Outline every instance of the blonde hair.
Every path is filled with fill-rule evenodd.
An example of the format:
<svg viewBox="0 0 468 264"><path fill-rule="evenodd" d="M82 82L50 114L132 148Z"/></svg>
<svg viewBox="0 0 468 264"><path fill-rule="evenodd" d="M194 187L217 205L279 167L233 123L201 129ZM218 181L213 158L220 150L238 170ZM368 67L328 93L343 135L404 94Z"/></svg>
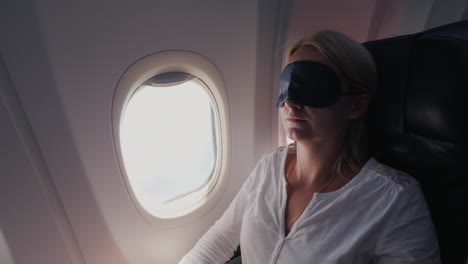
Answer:
<svg viewBox="0 0 468 264"><path fill-rule="evenodd" d="M310 46L316 48L330 62L336 66L342 85L342 91L366 93L372 95L376 88L377 75L375 64L369 51L358 42L341 33L327 30L312 33L305 36L291 46L287 54L289 58L293 53L302 47ZM339 155L332 168L332 173L342 176L346 168L356 173L358 172L368 159L366 124L364 114L361 117L351 120L344 138L344 152Z"/></svg>

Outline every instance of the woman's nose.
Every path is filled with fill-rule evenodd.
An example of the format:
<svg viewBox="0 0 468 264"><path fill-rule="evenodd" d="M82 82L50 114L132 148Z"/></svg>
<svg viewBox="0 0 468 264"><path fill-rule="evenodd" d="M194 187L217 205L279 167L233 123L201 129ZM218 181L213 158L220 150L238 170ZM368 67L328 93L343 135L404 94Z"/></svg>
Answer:
<svg viewBox="0 0 468 264"><path fill-rule="evenodd" d="M292 100L288 99L286 99L284 104L289 108L292 108L299 109L303 106L302 105Z"/></svg>

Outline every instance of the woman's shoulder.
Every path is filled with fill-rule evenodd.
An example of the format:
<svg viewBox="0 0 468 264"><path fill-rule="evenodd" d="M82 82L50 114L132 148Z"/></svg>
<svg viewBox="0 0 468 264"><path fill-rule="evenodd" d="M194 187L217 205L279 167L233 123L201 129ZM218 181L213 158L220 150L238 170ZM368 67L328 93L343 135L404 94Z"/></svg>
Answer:
<svg viewBox="0 0 468 264"><path fill-rule="evenodd" d="M371 159L372 164L369 168L366 177L362 182L360 190L368 194L362 198L369 202L369 196L374 204L381 204L375 208L378 208L378 214L383 207L389 210L399 210L407 207L418 208L425 211L425 199L420 184L414 177L403 171L378 161L374 158Z"/></svg>
<svg viewBox="0 0 468 264"><path fill-rule="evenodd" d="M261 159L261 161L269 161L281 159L281 157L285 154L286 154L288 148L291 148L287 146L277 146L272 148L271 148L264 153Z"/></svg>
<svg viewBox="0 0 468 264"><path fill-rule="evenodd" d="M379 182L383 181L389 187L397 189L402 191L419 185L419 182L412 176L405 172L385 164L380 162L374 158L371 158L373 165L369 170L370 177L379 181Z"/></svg>
<svg viewBox="0 0 468 264"><path fill-rule="evenodd" d="M260 159L257 163L255 170L256 173L264 174L268 174L272 170L276 170L281 168L283 159L287 153L287 146L278 146L271 148L264 152L264 153Z"/></svg>
<svg viewBox="0 0 468 264"><path fill-rule="evenodd" d="M282 155L285 151L286 146L278 146L270 149L265 152L260 159L248 178L249 185L254 185L258 186L261 182L265 182L267 176L272 174L272 172L281 168Z"/></svg>

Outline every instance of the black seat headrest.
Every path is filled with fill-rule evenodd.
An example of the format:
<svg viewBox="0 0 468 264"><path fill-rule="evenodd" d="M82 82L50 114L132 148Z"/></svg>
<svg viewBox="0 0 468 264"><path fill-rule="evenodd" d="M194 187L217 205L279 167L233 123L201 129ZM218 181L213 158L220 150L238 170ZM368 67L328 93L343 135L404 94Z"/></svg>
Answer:
<svg viewBox="0 0 468 264"><path fill-rule="evenodd" d="M414 177L420 182L431 212L438 236L443 263L456 264L467 264L468 248L468 175L466 171L468 138L468 21L462 21L414 34L367 42L363 44L372 54L377 66L378 78L378 87L370 103L367 117L370 149L372 155L381 162L406 172Z"/></svg>

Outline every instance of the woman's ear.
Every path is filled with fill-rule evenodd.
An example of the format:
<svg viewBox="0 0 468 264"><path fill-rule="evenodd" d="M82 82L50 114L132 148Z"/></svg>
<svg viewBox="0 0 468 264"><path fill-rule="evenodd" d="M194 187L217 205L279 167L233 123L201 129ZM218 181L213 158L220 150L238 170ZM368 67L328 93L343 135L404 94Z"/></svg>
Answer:
<svg viewBox="0 0 468 264"><path fill-rule="evenodd" d="M356 119L362 116L366 113L370 99L370 97L368 93L360 95L354 96L353 100L352 98L351 110L348 116L349 119Z"/></svg>

